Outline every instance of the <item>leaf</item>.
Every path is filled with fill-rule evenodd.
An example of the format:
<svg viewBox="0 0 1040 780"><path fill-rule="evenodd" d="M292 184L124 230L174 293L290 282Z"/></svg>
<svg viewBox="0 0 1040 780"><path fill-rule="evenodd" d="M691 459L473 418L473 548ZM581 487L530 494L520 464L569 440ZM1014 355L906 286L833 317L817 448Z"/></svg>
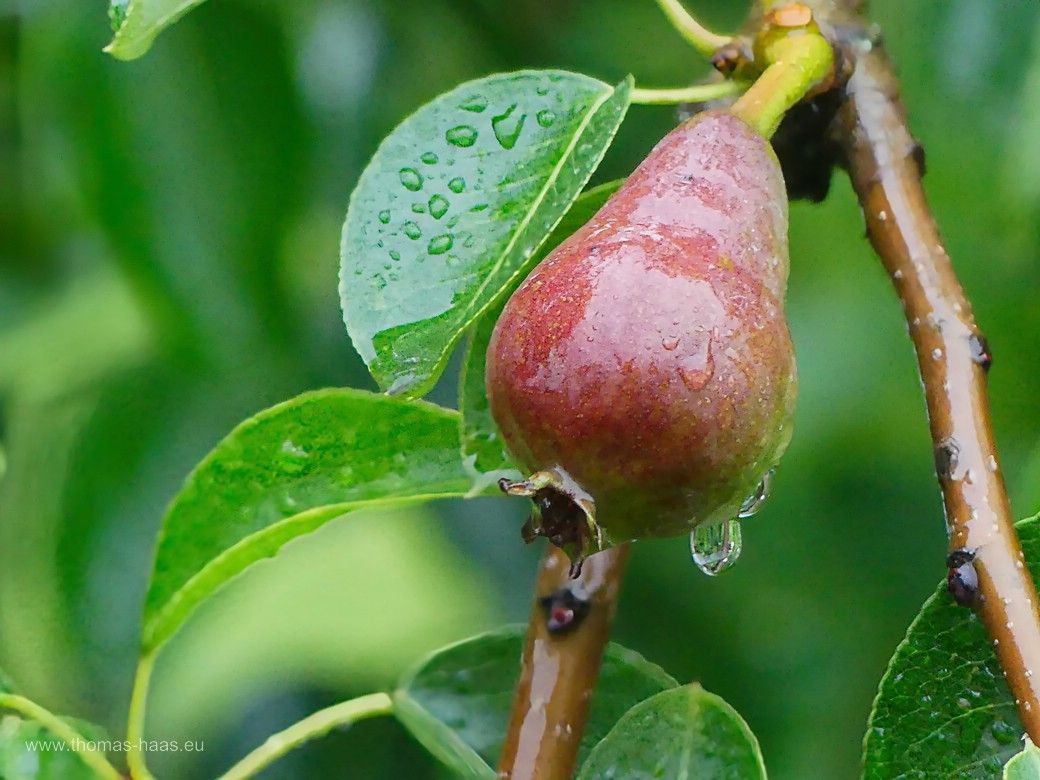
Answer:
<svg viewBox="0 0 1040 780"><path fill-rule="evenodd" d="M1040 780L1040 751L1027 737L1024 749L1010 759L1004 767L1003 772L1003 780Z"/></svg>
<svg viewBox="0 0 1040 780"><path fill-rule="evenodd" d="M305 394L263 412L238 426L196 468L168 511L162 529L144 614L143 651L156 649L178 629L192 610L224 583L261 558L273 556L283 544L346 512L364 507L397 505L464 494L469 485L458 457L458 414L424 402L390 398L356 390L324 390Z"/></svg>
<svg viewBox="0 0 1040 780"><path fill-rule="evenodd" d="M449 646L432 654L404 676L394 696L396 715L417 740L448 766L458 772L471 777L493 776L506 730L524 642L525 626L508 626ZM611 643L606 650L579 755L584 757L629 707L649 696L678 685L673 678L635 652Z"/></svg>
<svg viewBox="0 0 1040 780"><path fill-rule="evenodd" d="M469 338L461 372L459 408L462 415L462 454L467 466L480 474L491 474L501 470L514 468L490 411L485 384L486 352L494 326L509 296L520 284L522 277L517 276L497 305L484 314L473 329ZM539 262L557 246L587 222L620 186L623 181L615 180L587 190L578 197L542 246L535 261Z"/></svg>
<svg viewBox="0 0 1040 780"><path fill-rule="evenodd" d="M706 691L696 683L664 691L632 707L593 750L578 772L579 780L595 780L618 777L627 779L673 777L708 778L715 780L744 780L767 777L757 740L740 715L721 698Z"/></svg>
<svg viewBox="0 0 1040 780"><path fill-rule="evenodd" d="M614 89L590 77L562 71L520 71L471 81L433 100L408 118L385 139L361 176L351 199L342 237L340 293L345 323L356 348L379 384L390 392L421 395L432 387L459 337L530 266L534 254L580 192L610 144L629 104L630 78Z"/></svg>
<svg viewBox="0 0 1040 780"><path fill-rule="evenodd" d="M983 626L973 611L958 606L947 593L943 582L932 597L927 600L896 651L881 682L870 719L864 745L864 778L1000 778L1004 763L1020 750L1023 731L1014 701ZM1040 576L1040 525L1034 517L1016 526L1033 578Z"/></svg>
<svg viewBox="0 0 1040 780"><path fill-rule="evenodd" d="M133 60L146 53L159 33L177 21L195 6L200 4L205 0L110 0L109 15L115 30L114 38L104 50L116 58L122 60Z"/></svg>

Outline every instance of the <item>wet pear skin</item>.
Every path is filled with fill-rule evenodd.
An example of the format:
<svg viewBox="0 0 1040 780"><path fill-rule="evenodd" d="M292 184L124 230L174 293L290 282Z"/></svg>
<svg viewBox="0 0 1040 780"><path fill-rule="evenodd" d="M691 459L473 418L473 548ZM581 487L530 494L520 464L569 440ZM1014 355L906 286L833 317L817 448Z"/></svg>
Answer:
<svg viewBox="0 0 1040 780"><path fill-rule="evenodd" d="M542 261L509 300L495 328L487 354L487 388L492 412L512 455L531 472L561 467L595 500L596 520L610 543L685 532L701 523L731 518L788 445L796 391L795 357L783 310L788 271L786 194L780 168L770 144L734 115L715 111L699 114L667 135L593 218Z"/></svg>

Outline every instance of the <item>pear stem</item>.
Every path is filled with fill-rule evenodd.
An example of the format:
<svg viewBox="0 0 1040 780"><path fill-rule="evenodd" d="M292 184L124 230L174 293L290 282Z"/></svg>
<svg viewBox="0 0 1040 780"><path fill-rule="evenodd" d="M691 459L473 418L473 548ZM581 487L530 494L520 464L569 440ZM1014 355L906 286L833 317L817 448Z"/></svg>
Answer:
<svg viewBox="0 0 1040 780"><path fill-rule="evenodd" d="M533 606L509 725L498 768L498 777L514 780L564 780L572 777L592 695L613 619L629 549L628 543L592 555L585 561L579 576L572 580L568 573L570 563L566 554L554 546L548 548L539 569ZM572 625L561 627L548 604L562 594L581 601L587 609L581 613L571 612Z"/></svg>
<svg viewBox="0 0 1040 780"><path fill-rule="evenodd" d="M831 45L819 32L808 28L803 28L794 33L787 34L766 46L764 54L768 65L762 74L729 110L742 119L767 140L772 137L786 112L800 101L832 72L834 59Z"/></svg>

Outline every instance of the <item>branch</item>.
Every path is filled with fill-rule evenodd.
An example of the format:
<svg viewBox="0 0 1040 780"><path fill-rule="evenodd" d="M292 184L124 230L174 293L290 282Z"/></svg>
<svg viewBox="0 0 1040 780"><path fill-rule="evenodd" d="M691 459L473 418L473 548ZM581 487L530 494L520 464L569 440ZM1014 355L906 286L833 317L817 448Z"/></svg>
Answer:
<svg viewBox="0 0 1040 780"><path fill-rule="evenodd" d="M512 713L498 769L498 777L517 780L568 780L573 774L590 702L615 611L629 546L625 544L593 555L584 562L580 575L572 581L569 576L569 559L559 548L549 546L539 569L536 590L522 661L521 676L515 692Z"/></svg>
<svg viewBox="0 0 1040 780"><path fill-rule="evenodd" d="M864 43L849 48L853 68L837 126L852 184L861 202L870 240L891 277L903 304L924 386L938 477L943 493L950 542L951 594L975 607L987 629L1019 709L1023 725L1034 743L1040 738L1040 674L1040 623L1033 581L1023 561L998 460L990 418L986 376L990 358L986 341L976 324L969 303L957 279L922 189L923 157L910 132L890 63L880 48Z"/></svg>

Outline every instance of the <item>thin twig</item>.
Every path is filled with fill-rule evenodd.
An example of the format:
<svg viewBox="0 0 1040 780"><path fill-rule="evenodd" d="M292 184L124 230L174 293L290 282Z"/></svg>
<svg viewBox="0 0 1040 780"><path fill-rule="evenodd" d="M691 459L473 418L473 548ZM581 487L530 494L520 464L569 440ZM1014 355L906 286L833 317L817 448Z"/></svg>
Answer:
<svg viewBox="0 0 1040 780"><path fill-rule="evenodd" d="M721 81L678 88L633 88L630 93L630 99L632 103L643 105L672 105L682 103L702 103L733 95L739 94L746 85L730 80Z"/></svg>
<svg viewBox="0 0 1040 780"><path fill-rule="evenodd" d="M352 724L368 718L393 713L393 700L385 693L373 693L333 705L314 713L273 735L221 776L220 780L245 780L256 775L287 753L306 742L325 735L334 728Z"/></svg>
<svg viewBox="0 0 1040 780"><path fill-rule="evenodd" d="M704 27L688 12L679 0L655 0L676 30L695 48L706 57L712 55L715 51L731 42L732 37L715 34Z"/></svg>
<svg viewBox="0 0 1040 780"><path fill-rule="evenodd" d="M568 780L573 774L587 714L613 618L629 548L626 544L593 555L584 562L580 576L572 581L568 575L569 559L556 547L549 547L539 569L536 590L522 662L521 677L515 693L511 718L498 769L499 776L516 780ZM563 610L571 606L571 616L553 614L553 606L558 603Z"/></svg>
<svg viewBox="0 0 1040 780"><path fill-rule="evenodd" d="M977 612L986 626L1019 709L1023 726L1035 743L1040 739L1040 617L1034 584L1024 562L998 460L990 418L986 374L990 359L986 342L975 323L969 303L957 279L923 191L920 149L909 131L892 68L882 50L865 42L849 48L853 69L847 88L848 97L839 113L837 128L851 179L865 215L870 239L892 279L903 303L923 382L939 480L943 493L951 551L959 562L973 556L978 578Z"/></svg>

